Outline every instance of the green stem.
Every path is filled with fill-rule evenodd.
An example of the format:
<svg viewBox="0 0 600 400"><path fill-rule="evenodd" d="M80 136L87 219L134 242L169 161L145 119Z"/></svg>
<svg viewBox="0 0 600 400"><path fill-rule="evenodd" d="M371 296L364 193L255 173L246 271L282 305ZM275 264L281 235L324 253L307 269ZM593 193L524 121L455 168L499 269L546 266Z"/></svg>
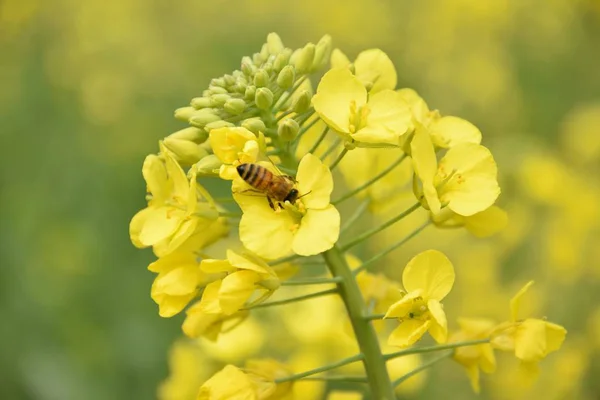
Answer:
<svg viewBox="0 0 600 400"><path fill-rule="evenodd" d="M356 274L366 269L379 260L385 256L398 248L407 242L423 230L432 222L428 220L414 231L409 234L409 235L390 246L378 254L363 262L361 266L355 269L354 272Z"/></svg>
<svg viewBox="0 0 600 400"><path fill-rule="evenodd" d="M322 154L320 158L324 161L329 155L331 153L338 147L342 140L339 137L335 139L335 140L325 152L325 153Z"/></svg>
<svg viewBox="0 0 600 400"><path fill-rule="evenodd" d="M341 278L337 277L338 278L314 278L300 279L280 282L282 286L294 286L313 285L328 284L341 282Z"/></svg>
<svg viewBox="0 0 600 400"><path fill-rule="evenodd" d="M279 110L279 109L287 99L289 99L302 84L307 77L308 76L304 75L297 80L295 85L288 91L284 91L277 99L272 109L275 111Z"/></svg>
<svg viewBox="0 0 600 400"><path fill-rule="evenodd" d="M291 298L275 301L257 304L244 308L247 310L283 305L300 301L307 300L312 298L324 296L337 293L338 289L328 289L330 290L325 290Z"/></svg>
<svg viewBox="0 0 600 400"><path fill-rule="evenodd" d="M317 381L338 382L351 382L364 383L368 383L367 376L335 375L337 376L326 376L308 377L300 379L306 381Z"/></svg>
<svg viewBox="0 0 600 400"><path fill-rule="evenodd" d="M383 230L401 220L416 210L421 207L421 203L417 202L412 206L395 217L378 227L372 229L359 236L354 240L341 247L344 252L345 251L364 241Z"/></svg>
<svg viewBox="0 0 600 400"><path fill-rule="evenodd" d="M370 315L366 315L365 314L364 319L371 321L372 320L380 320L384 318L385 314L371 314Z"/></svg>
<svg viewBox="0 0 600 400"><path fill-rule="evenodd" d="M363 359L363 354L358 354L351 357L346 358L336 362L323 366L310 370L304 372L291 375L274 380L277 384L286 382L299 380L307 377L313 375L331 370L359 361Z"/></svg>
<svg viewBox="0 0 600 400"><path fill-rule="evenodd" d="M368 181L347 193L338 199L331 203L335 205L342 202L347 199L353 197L354 195L367 188L386 175L390 172L404 160L408 156L404 153L402 156L385 169Z"/></svg>
<svg viewBox="0 0 600 400"><path fill-rule="evenodd" d="M332 172L336 167L341 161L347 153L348 151L349 150L345 147L342 151L334 161L329 168Z"/></svg>
<svg viewBox="0 0 600 400"><path fill-rule="evenodd" d="M242 217L242 213L226 212L220 212L219 215L221 217L237 218L241 218Z"/></svg>
<svg viewBox="0 0 600 400"><path fill-rule="evenodd" d="M370 199L367 199L361 203L356 209L352 215L347 219L342 227L341 226L340 232L340 236L341 236L360 218L368 208L368 207L370 203Z"/></svg>
<svg viewBox="0 0 600 400"><path fill-rule="evenodd" d="M376 331L370 322L363 319L367 312L367 308L357 283L346 261L343 252L335 245L333 248L322 254L333 276L342 278L342 282L338 286L340 295L345 305L360 349L364 357L363 362L371 392L372 399L380 400L395 400L394 392L380 347Z"/></svg>
<svg viewBox="0 0 600 400"><path fill-rule="evenodd" d="M386 354L383 356L385 360L388 360L408 355L424 353L432 352L455 349L457 348L489 343L491 339L487 338L485 339L473 340L469 341L450 343L450 344L421 347L412 348L392 353Z"/></svg>
<svg viewBox="0 0 600 400"><path fill-rule="evenodd" d="M328 132L329 128L329 127L326 126L317 140L313 145L307 152L308 153L314 153L318 147L322 142L325 138Z"/></svg>
<svg viewBox="0 0 600 400"><path fill-rule="evenodd" d="M276 118L276 122L278 122L285 118L287 116L293 113L295 111L291 110L287 110L281 114Z"/></svg>
<svg viewBox="0 0 600 400"><path fill-rule="evenodd" d="M419 367L394 381L393 384L394 388L398 386L405 381L415 375L422 371L447 358L453 354L450 352L445 354L431 360L423 364Z"/></svg>

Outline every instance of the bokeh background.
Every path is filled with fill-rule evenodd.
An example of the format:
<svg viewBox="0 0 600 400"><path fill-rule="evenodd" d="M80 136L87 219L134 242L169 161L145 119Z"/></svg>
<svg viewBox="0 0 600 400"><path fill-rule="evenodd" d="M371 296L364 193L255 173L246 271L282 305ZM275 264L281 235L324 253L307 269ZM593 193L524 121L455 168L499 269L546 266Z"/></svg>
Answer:
<svg viewBox="0 0 600 400"><path fill-rule="evenodd" d="M399 86L416 88L432 108L468 119L479 126L498 162L503 193L499 203L510 212L509 228L492 239L475 240L463 232L426 232L387 260L389 275L398 277L407 260L425 247L447 251L457 270L457 284L447 302L448 316L508 317L508 299L528 279L536 280L529 311L563 325L570 331L562 350L544 361L539 384L524 390L513 378L514 364L508 363L493 376L484 378L482 399L599 399L600 391L600 313L600 72L600 3L595 0L394 1L312 0L300 2L242 1L52 0L1 0L0 5L0 397L4 399L193 399L185 385L199 383L204 355L199 349L187 351L184 344L168 352L180 334L181 318L161 319L148 293L153 276L146 268L152 252L136 250L128 240L128 224L132 215L144 205L144 184L140 171L144 156L157 150L157 140L184 126L171 117L173 110L200 94L211 78L238 68L241 57L259 50L268 32L277 31L288 46L296 48L329 32L337 45L353 58L362 49L378 47L389 53L399 73ZM460 367L448 360L412 383L403 398L475 398ZM233 348L243 342L246 353L226 356L238 361L271 344L265 338L250 342L248 336L232 342ZM321 308L306 306L302 315L322 328L328 324L316 316ZM262 322L252 328L259 337L268 323L278 327L278 321ZM399 227L387 235L390 242L409 228ZM171 373L171 389L157 386Z"/></svg>

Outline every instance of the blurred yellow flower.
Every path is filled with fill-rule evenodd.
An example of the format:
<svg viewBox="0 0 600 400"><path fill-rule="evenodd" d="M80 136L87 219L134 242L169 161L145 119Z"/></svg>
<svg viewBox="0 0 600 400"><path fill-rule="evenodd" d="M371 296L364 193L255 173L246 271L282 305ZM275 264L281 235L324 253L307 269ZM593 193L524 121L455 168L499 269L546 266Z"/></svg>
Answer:
<svg viewBox="0 0 600 400"><path fill-rule="evenodd" d="M248 315L247 311L235 313L231 315L226 315L222 313L208 313L203 310L205 306L199 301L190 306L186 311L186 317L182 325L182 329L185 335L191 338L203 337L214 342L218 338L221 333L229 331L243 322Z"/></svg>
<svg viewBox="0 0 600 400"><path fill-rule="evenodd" d="M298 169L297 178L297 189L301 197L293 204L285 203L282 209L272 210L267 201L259 196L251 196L241 193L249 186L240 179L234 181L234 198L243 210L239 228L240 238L245 247L262 257L269 259L281 257L292 251L297 254L305 256L318 254L331 248L338 241L340 226L340 215L336 208L330 204L330 195L333 189L333 179L329 168L312 154L307 154L301 160Z"/></svg>
<svg viewBox="0 0 600 400"><path fill-rule="evenodd" d="M327 124L331 128L343 136L347 141L355 143L359 147L389 147L400 146L400 139L411 127L411 113L408 105L399 93L392 90L383 90L369 97L367 90L358 78L345 68L337 68L329 71L324 75L318 85L317 92L313 98L313 105L317 113Z"/></svg>
<svg viewBox="0 0 600 400"><path fill-rule="evenodd" d="M354 63L352 64L345 54L340 49L336 49L332 52L331 59L331 67L335 69L349 67L353 65L354 74L368 90L371 95L383 90L391 90L395 89L397 82L397 73L392 61L386 53L379 49L369 49L359 53Z"/></svg>
<svg viewBox="0 0 600 400"><path fill-rule="evenodd" d="M443 228L453 228L464 227L473 235L480 238L492 236L505 228L508 223L508 217L507 212L494 205L485 210L469 216L462 216L455 213L448 208L444 209L437 215L431 214L430 216L433 223L437 226Z"/></svg>
<svg viewBox="0 0 600 400"><path fill-rule="evenodd" d="M275 384L272 382L254 379L233 365L228 365L218 372L202 385L198 394L197 400L259 400L268 399L275 391Z"/></svg>
<svg viewBox="0 0 600 400"><path fill-rule="evenodd" d="M244 163L252 163L256 162L259 152L259 147L256 135L245 128L241 127L225 127L211 130L209 136L211 146L215 155L224 163L220 168L220 177L224 179L231 180L235 179L239 176L236 170L237 166Z"/></svg>
<svg viewBox="0 0 600 400"><path fill-rule="evenodd" d="M273 359L251 359L246 362L245 367L245 372L251 376L256 377L258 381L272 382L278 379L284 378L292 374L292 372L289 367ZM281 383L275 385L275 390L266 397L270 400L285 399L283 398L289 399L288 395L291 394L293 384L293 380Z"/></svg>
<svg viewBox="0 0 600 400"><path fill-rule="evenodd" d="M157 391L157 396L159 400L193 400L198 393L198 389L210 373L206 358L198 344L192 341L179 339L171 347L169 351L169 376L164 380L160 384Z"/></svg>
<svg viewBox="0 0 600 400"><path fill-rule="evenodd" d="M409 261L403 272L403 285L407 293L402 299L390 306L384 318L397 318L400 324L391 334L388 340L388 345L400 347L407 347L418 341L427 330L438 343L444 343L447 338L447 319L441 301L450 291L454 283L455 276L452 264L444 254L435 250L428 250L419 254Z"/></svg>
<svg viewBox="0 0 600 400"><path fill-rule="evenodd" d="M400 300L406 294L401 288L399 284L389 279L384 274L372 274L363 270L356 277L357 282L361 291L364 300L373 314L378 314L385 313L390 307L393 304ZM379 329L383 328L383 321L373 321L375 327Z"/></svg>

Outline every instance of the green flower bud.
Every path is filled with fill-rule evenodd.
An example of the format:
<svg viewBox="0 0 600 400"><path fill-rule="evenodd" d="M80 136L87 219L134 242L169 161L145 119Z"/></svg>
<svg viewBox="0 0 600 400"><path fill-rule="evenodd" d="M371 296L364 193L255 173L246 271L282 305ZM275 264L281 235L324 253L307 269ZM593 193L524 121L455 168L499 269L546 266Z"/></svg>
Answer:
<svg viewBox="0 0 600 400"><path fill-rule="evenodd" d="M316 46L314 59L311 70L313 72L321 69L325 67L329 63L332 50L332 39L330 35L324 35L319 41Z"/></svg>
<svg viewBox="0 0 600 400"><path fill-rule="evenodd" d="M266 59L266 56L264 59L261 54L262 53L254 53L252 57L253 63L256 67L260 67Z"/></svg>
<svg viewBox="0 0 600 400"><path fill-rule="evenodd" d="M224 105L224 109L229 113L234 115L238 115L240 114L245 110L246 106L246 102L242 99L236 99L232 98L227 101Z"/></svg>
<svg viewBox="0 0 600 400"><path fill-rule="evenodd" d="M211 96L211 106L214 107L222 107L226 102L226 101L230 99L230 95L228 94L216 94Z"/></svg>
<svg viewBox="0 0 600 400"><path fill-rule="evenodd" d="M217 115L209 111L205 112L198 112L189 119L189 123L193 126L200 128L204 128L208 124L216 121L220 121L222 119ZM201 111L207 110L206 108Z"/></svg>
<svg viewBox="0 0 600 400"><path fill-rule="evenodd" d="M268 52L271 54L277 54L283 50L284 46L281 39L277 33L272 32L268 34L267 39L267 44Z"/></svg>
<svg viewBox="0 0 600 400"><path fill-rule="evenodd" d="M282 69L277 78L277 84L280 88L285 89L290 88L294 84L295 78L295 71L293 65L287 65Z"/></svg>
<svg viewBox="0 0 600 400"><path fill-rule="evenodd" d="M180 140L184 140L192 142L199 144L205 142L208 137L208 133L204 130L196 127L188 127L173 133L167 137L167 139L171 138Z"/></svg>
<svg viewBox="0 0 600 400"><path fill-rule="evenodd" d="M271 90L267 88L263 87L256 90L255 101L256 106L260 109L265 110L271 109L270 108L273 103L274 96Z"/></svg>
<svg viewBox="0 0 600 400"><path fill-rule="evenodd" d="M288 63L290 59L292 53L292 49L286 48L284 50L277 55L273 63L273 69L277 72L281 71Z"/></svg>
<svg viewBox="0 0 600 400"><path fill-rule="evenodd" d="M193 107L182 107L175 110L174 115L176 119L181 120L186 122L195 114L197 110Z"/></svg>
<svg viewBox="0 0 600 400"><path fill-rule="evenodd" d="M270 75L271 74L273 70L273 66L272 62L267 62L263 64L262 69Z"/></svg>
<svg viewBox="0 0 600 400"><path fill-rule="evenodd" d="M250 85L246 87L244 96L246 100L253 100L255 97L256 90L256 86L252 85Z"/></svg>
<svg viewBox="0 0 600 400"><path fill-rule="evenodd" d="M225 80L226 87L231 86L236 83L236 78L235 78L231 75L227 74L223 76L224 82Z"/></svg>
<svg viewBox="0 0 600 400"><path fill-rule="evenodd" d="M225 87L226 85L225 80L222 78L215 78L211 80L210 85L212 86Z"/></svg>
<svg viewBox="0 0 600 400"><path fill-rule="evenodd" d="M166 148L174 155L178 162L184 165L191 165L196 163L204 157L208 155L208 152L197 144L191 141L170 137L166 137L163 141Z"/></svg>
<svg viewBox="0 0 600 400"><path fill-rule="evenodd" d="M213 122L206 124L205 129L210 132L210 130L215 129L226 127L232 127L236 126L234 124L227 121L221 120Z"/></svg>
<svg viewBox="0 0 600 400"><path fill-rule="evenodd" d="M268 86L269 82L269 76L268 72L263 69L259 69L256 73L253 81L254 85L258 88Z"/></svg>
<svg viewBox="0 0 600 400"><path fill-rule="evenodd" d="M211 176L215 176L219 174L219 170L222 164L222 163L216 155L212 154L204 157L197 162L193 167L197 174L197 176L204 176L202 177Z"/></svg>
<svg viewBox="0 0 600 400"><path fill-rule="evenodd" d="M247 76L252 76L254 73L256 69L251 58L247 56L246 56L242 58L241 69L243 73Z"/></svg>
<svg viewBox="0 0 600 400"><path fill-rule="evenodd" d="M224 87L217 86L213 86L211 85L208 90L212 94L210 95L219 94L227 94L228 92L228 90Z"/></svg>
<svg viewBox="0 0 600 400"><path fill-rule="evenodd" d="M282 140L287 142L291 141L295 139L299 131L299 125L297 121L292 118L287 118L278 125L278 135Z"/></svg>
<svg viewBox="0 0 600 400"><path fill-rule="evenodd" d="M196 109L201 109L211 107L211 103L210 98L206 97L196 97L191 100L191 106L195 108Z"/></svg>
<svg viewBox="0 0 600 400"><path fill-rule="evenodd" d="M260 53L261 58L263 63L267 60L270 54L269 52L268 45L267 43L266 43L262 45Z"/></svg>
<svg viewBox="0 0 600 400"><path fill-rule="evenodd" d="M292 109L295 113L299 114L303 113L307 111L311 104L312 95L310 91L305 89L298 93L294 99L292 105Z"/></svg>
<svg viewBox="0 0 600 400"><path fill-rule="evenodd" d="M315 45L312 43L308 43L304 48L299 51L295 59L294 63L296 68L296 72L299 74L304 74L310 72L313 62L315 54Z"/></svg>
<svg viewBox="0 0 600 400"><path fill-rule="evenodd" d="M257 118L251 118L247 119L242 122L241 126L257 135L259 132L263 132L266 128L265 124L261 119L256 117Z"/></svg>

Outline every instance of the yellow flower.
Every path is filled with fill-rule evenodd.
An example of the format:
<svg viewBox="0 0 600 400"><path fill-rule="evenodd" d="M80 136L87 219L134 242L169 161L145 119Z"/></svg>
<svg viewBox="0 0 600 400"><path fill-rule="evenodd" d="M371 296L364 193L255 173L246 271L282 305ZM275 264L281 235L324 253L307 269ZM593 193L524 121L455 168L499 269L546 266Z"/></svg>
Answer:
<svg viewBox="0 0 600 400"><path fill-rule="evenodd" d="M180 339L174 343L169 351L169 376L164 380L160 384L157 391L157 396L159 400L189 400L194 398L198 394L198 389L201 385L210 375L209 366L207 362L206 357L198 343L192 341Z"/></svg>
<svg viewBox="0 0 600 400"><path fill-rule="evenodd" d="M248 360L245 365L245 370L248 375L255 378L260 382L273 382L277 379L283 378L292 374L292 371L285 365L273 359L256 359L252 360ZM291 381L276 384L275 390L268 396L269 400L283 399L291 393L293 382Z"/></svg>
<svg viewBox="0 0 600 400"><path fill-rule="evenodd" d="M132 219L130 225L130 236L133 243L136 247L142 248L150 246L161 249L159 256L167 255L176 249L191 236L197 232L198 227L207 227L217 220L218 212L213 200L205 189L196 182L196 178L194 174L188 179L180 166L161 143L161 156L151 155L147 156L143 165L142 172L147 184L149 195L148 207L137 213ZM214 237L210 231L204 231L203 235Z"/></svg>
<svg viewBox="0 0 600 400"><path fill-rule="evenodd" d="M275 384L272 382L258 380L246 374L236 367L232 365L228 365L218 372L202 385L198 394L197 400L259 400L268 399L275 390Z"/></svg>
<svg viewBox="0 0 600 400"><path fill-rule="evenodd" d="M433 223L437 226L443 228L455 228L464 227L473 235L480 238L492 236L505 228L508 222L508 217L506 211L496 206L492 206L482 211L470 216L462 216L455 213L448 208L443 209L438 215L431 214L430 216Z"/></svg>
<svg viewBox="0 0 600 400"><path fill-rule="evenodd" d="M373 274L363 271L357 275L356 279L362 294L365 302L371 310L372 314L378 314L386 312L390 306L400 300L405 293L401 289L400 285L390 280L384 274ZM373 321L374 325L376 329L383 328L383 321Z"/></svg>
<svg viewBox="0 0 600 400"><path fill-rule="evenodd" d="M239 176L236 170L236 166L245 163L255 163L259 154L259 144L256 136L250 131L242 127L225 127L211 130L209 135L211 146L215 155L223 162L219 172L221 178L229 180L233 180Z"/></svg>
<svg viewBox="0 0 600 400"><path fill-rule="evenodd" d="M496 362L491 343L482 343L477 345L460 347L454 350L453 358L466 369L472 388L476 393L480 393L479 372L480 370L487 374L493 373L496 368ZM457 342L490 338L489 337L495 326L494 321L482 319L459 318L458 322L460 330L450 337L450 342Z"/></svg>
<svg viewBox="0 0 600 400"><path fill-rule="evenodd" d="M537 363L551 353L558 350L561 347L567 332L565 328L557 324L551 323L541 319L528 318L524 320L518 319L519 310L522 296L526 293L533 283L533 281L529 281L510 301L511 315L511 320L498 326L495 330L495 334L492 340L494 347L504 351L514 351L516 357L522 361L524 371L534 374L537 374Z"/></svg>
<svg viewBox="0 0 600 400"><path fill-rule="evenodd" d="M330 204L330 195L333 189L333 179L329 168L312 154L307 154L301 160L298 169L296 186L301 197L293 205L286 203L282 209L272 210L265 196L249 195L242 193L250 187L241 178L234 181L233 189L235 198L243 212L239 228L240 238L245 247L263 258L270 259L281 257L292 251L297 254L305 256L318 254L331 248L338 241L340 225L340 215L336 208Z"/></svg>
<svg viewBox="0 0 600 400"><path fill-rule="evenodd" d="M280 285L279 279L273 270L263 261L249 254L241 255L231 250L227 250L227 260L206 259L201 262L200 267L203 272L210 274L225 274L223 278L210 283L205 287L200 304L204 312L211 314L217 314L232 315L242 308L258 288L262 293L253 303L261 302L272 294Z"/></svg>
<svg viewBox="0 0 600 400"><path fill-rule="evenodd" d="M390 90L395 89L397 81L397 74L393 63L386 53L379 49L371 49L360 52L356 59L353 66L355 75L366 88L369 88L369 92L373 94L386 89ZM332 68L343 68L352 66L347 56L340 50L336 49L332 52L331 59L331 64Z"/></svg>
<svg viewBox="0 0 600 400"><path fill-rule="evenodd" d="M369 96L365 87L358 78L345 68L331 69L322 77L313 100L313 105L317 113L327 124L331 128L340 134L348 141L353 142L360 147L400 147L400 137L412 128L410 110L408 105L399 93L388 89Z"/></svg>
<svg viewBox="0 0 600 400"><path fill-rule="evenodd" d="M443 207L447 207L455 213L462 216L470 216L488 209L495 201L500 194L500 190L497 180L497 166L489 150L481 145L470 143L462 143L450 148L438 163L436 158L435 151L431 138L423 127L417 127L411 146L414 171L422 183L422 188L414 188L417 197L422 199L434 215L438 215Z"/></svg>
<svg viewBox="0 0 600 400"><path fill-rule="evenodd" d="M384 318L397 318L400 324L391 334L388 340L388 345L400 347L407 347L413 344L421 338L425 332L429 331L430 335L439 343L445 342L447 338L447 322L441 301L450 291L454 283L455 276L452 264L444 254L435 250L428 250L419 254L409 261L403 272L403 286L407 293L402 299L390 306Z"/></svg>
<svg viewBox="0 0 600 400"><path fill-rule="evenodd" d="M222 313L207 313L203 310L204 306L198 301L186 310L186 317L182 325L182 329L185 335L191 338L203 337L209 340L213 341L217 340L220 334L228 331L234 328L244 321L249 313L246 311L237 313L230 315L225 315Z"/></svg>

